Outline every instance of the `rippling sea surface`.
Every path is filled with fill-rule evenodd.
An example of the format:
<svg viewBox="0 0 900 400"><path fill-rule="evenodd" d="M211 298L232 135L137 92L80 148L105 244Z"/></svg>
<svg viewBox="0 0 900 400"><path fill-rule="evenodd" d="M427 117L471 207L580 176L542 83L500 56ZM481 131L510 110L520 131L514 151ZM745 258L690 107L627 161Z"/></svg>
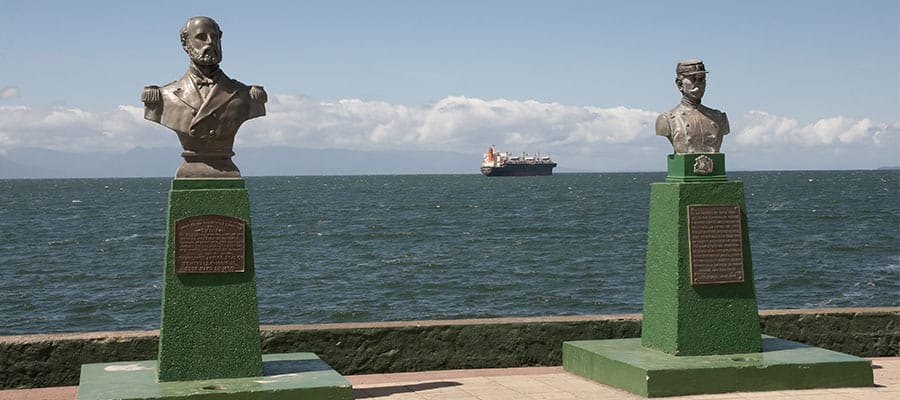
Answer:
<svg viewBox="0 0 900 400"><path fill-rule="evenodd" d="M248 177L261 324L274 324L641 312L650 183L664 180L664 173L606 173L602 174L558 174L551 177L488 178L478 175ZM158 328L167 202L170 179L0 180L0 335ZM728 179L744 181L758 302L761 309L900 305L900 171L795 171L787 172L731 172Z"/></svg>

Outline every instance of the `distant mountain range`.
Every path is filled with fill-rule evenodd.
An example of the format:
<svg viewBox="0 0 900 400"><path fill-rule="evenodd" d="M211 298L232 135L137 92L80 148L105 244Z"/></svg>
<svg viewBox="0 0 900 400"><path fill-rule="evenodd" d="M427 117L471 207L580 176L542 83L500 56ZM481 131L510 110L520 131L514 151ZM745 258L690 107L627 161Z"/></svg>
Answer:
<svg viewBox="0 0 900 400"><path fill-rule="evenodd" d="M478 174L481 160L481 154L464 154L451 152L433 151L412 152L406 151L381 151L319 150L281 147L237 149L234 160L245 176L294 175L415 174ZM5 154L0 153L0 178L68 178L91 177L171 177L181 162L181 148L136 148L123 153L75 153L32 148L8 149Z"/></svg>
<svg viewBox="0 0 900 400"><path fill-rule="evenodd" d="M470 154L442 151L361 151L330 149L321 150L286 147L268 147L264 148L238 148L234 160L244 176L317 175L450 174L480 174L481 154ZM123 153L80 153L31 148L9 149L0 153L0 179L19 178L81 178L104 177L173 177L182 160L180 147L164 148L136 148ZM564 173L645 171L660 172L665 165L657 162L649 166L644 165L640 155L628 154L614 154L601 161L606 161L605 167L586 169L572 168L573 162L557 167L553 173ZM731 171L755 170L737 162L732 165ZM878 168L883 170L900 169L900 166L889 165ZM794 169L816 169L815 166L802 166Z"/></svg>

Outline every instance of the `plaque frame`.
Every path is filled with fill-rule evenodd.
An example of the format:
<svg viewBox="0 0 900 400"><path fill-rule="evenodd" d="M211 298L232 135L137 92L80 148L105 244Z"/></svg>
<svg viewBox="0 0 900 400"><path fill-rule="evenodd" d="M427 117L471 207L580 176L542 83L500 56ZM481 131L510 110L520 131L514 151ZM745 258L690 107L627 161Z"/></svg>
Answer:
<svg viewBox="0 0 900 400"><path fill-rule="evenodd" d="M740 204L700 204L687 206L687 217L690 278L692 286L715 284L744 283L746 272L746 261L744 255L744 239L742 218ZM700 222L699 218L703 213L714 214L716 220L711 222L707 220ZM712 250L709 247L710 237L714 241ZM702 235L704 240L699 240Z"/></svg>
<svg viewBox="0 0 900 400"><path fill-rule="evenodd" d="M243 219L231 216L214 214L205 214L180 218L175 221L174 233L174 272L179 275L186 274L245 273L246 251L246 223Z"/></svg>

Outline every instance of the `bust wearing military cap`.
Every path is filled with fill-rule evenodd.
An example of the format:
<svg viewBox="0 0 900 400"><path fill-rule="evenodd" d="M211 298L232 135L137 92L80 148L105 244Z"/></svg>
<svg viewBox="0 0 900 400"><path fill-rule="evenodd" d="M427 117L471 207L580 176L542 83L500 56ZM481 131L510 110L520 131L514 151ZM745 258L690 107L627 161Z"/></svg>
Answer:
<svg viewBox="0 0 900 400"><path fill-rule="evenodd" d="M175 131L182 144L184 161L176 173L176 178L221 178L240 177L240 172L231 160L234 138L240 126L247 120L265 115L266 94L261 86L248 86L227 76L218 66L222 58L221 43L222 32L218 24L210 17L195 17L188 20L180 31L182 47L191 59L188 71L178 80L163 86L146 86L141 98L145 106L145 119L158 123Z"/></svg>
<svg viewBox="0 0 900 400"><path fill-rule="evenodd" d="M656 122L656 133L669 139L672 144L676 154L705 153L718 153L720 149L724 135L728 134L730 130L726 113L702 105L701 100L706 88L706 78L707 72L701 60L693 59L679 62L676 67L676 85L683 94L682 102L671 110L660 115Z"/></svg>

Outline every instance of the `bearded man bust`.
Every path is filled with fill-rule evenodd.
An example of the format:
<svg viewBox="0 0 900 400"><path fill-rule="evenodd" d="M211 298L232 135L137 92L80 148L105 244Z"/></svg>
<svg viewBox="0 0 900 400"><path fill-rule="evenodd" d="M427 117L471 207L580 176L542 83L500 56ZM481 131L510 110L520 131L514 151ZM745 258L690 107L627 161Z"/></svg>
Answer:
<svg viewBox="0 0 900 400"><path fill-rule="evenodd" d="M210 17L195 17L188 20L180 32L182 46L190 59L189 69L182 78L161 87L146 86L141 98L145 106L145 119L158 123L175 131L182 145L184 161L176 172L176 178L235 178L241 176L237 166L232 162L234 137L242 124L247 120L265 115L266 91L260 86L249 86L228 77L219 67L222 57L221 42L222 32L218 24Z"/></svg>

